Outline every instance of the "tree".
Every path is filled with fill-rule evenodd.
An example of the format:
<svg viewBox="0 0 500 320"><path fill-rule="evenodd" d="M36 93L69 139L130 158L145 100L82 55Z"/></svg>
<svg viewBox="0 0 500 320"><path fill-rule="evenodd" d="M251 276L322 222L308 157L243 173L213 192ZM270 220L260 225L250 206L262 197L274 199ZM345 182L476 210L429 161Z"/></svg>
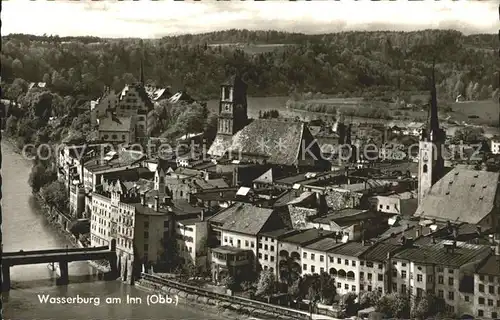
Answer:
<svg viewBox="0 0 500 320"><path fill-rule="evenodd" d="M52 181L51 183L41 188L41 194L47 203L49 205L56 208L61 211L65 212L68 208L69 202L69 198L67 192L67 188L62 182L58 181Z"/></svg>
<svg viewBox="0 0 500 320"><path fill-rule="evenodd" d="M56 180L57 176L53 171L48 170L40 163L32 167L28 182L34 192L38 192L43 187Z"/></svg>
<svg viewBox="0 0 500 320"><path fill-rule="evenodd" d="M353 292L348 292L342 296L340 303L341 308L348 314L350 314L354 311L355 301L357 297L357 294Z"/></svg>
<svg viewBox="0 0 500 320"><path fill-rule="evenodd" d="M301 295L300 286L301 279L298 279L295 281L290 285L289 284L287 292L292 300L299 300L301 299Z"/></svg>
<svg viewBox="0 0 500 320"><path fill-rule="evenodd" d="M456 143L462 141L465 143L476 143L481 141L485 138L483 137L484 131L484 129L480 127L466 127L456 131L453 138Z"/></svg>
<svg viewBox="0 0 500 320"><path fill-rule="evenodd" d="M336 283L335 279L325 272L323 272L318 276L319 280L319 285L320 301L325 304L329 304L328 305L332 304L334 299L337 294L336 288Z"/></svg>
<svg viewBox="0 0 500 320"><path fill-rule="evenodd" d="M361 306L361 307L365 308L377 305L382 297L381 293L377 290L378 291L365 291L360 293L360 297L359 302Z"/></svg>
<svg viewBox="0 0 500 320"><path fill-rule="evenodd" d="M220 284L225 287L229 290L233 290L236 288L237 284L233 276L228 276L221 280Z"/></svg>
<svg viewBox="0 0 500 320"><path fill-rule="evenodd" d="M257 289L255 294L259 296L268 296L274 293L275 289L275 281L276 283L275 277L273 273L267 270L264 270L260 272L259 279L257 285Z"/></svg>

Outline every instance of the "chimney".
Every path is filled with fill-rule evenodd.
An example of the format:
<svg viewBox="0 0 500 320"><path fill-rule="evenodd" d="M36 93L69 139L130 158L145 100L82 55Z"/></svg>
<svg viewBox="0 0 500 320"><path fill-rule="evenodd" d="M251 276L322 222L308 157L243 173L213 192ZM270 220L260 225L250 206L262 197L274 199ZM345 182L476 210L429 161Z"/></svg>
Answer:
<svg viewBox="0 0 500 320"><path fill-rule="evenodd" d="M204 217L205 209L202 209L200 213L200 221L204 221Z"/></svg>
<svg viewBox="0 0 500 320"><path fill-rule="evenodd" d="M421 235L422 227L421 225L418 229L417 227L416 233L416 237L420 237Z"/></svg>
<svg viewBox="0 0 500 320"><path fill-rule="evenodd" d="M159 197L157 196L155 196L154 201L154 210L158 212L159 210Z"/></svg>
<svg viewBox="0 0 500 320"><path fill-rule="evenodd" d="M144 206L146 205L146 195L147 194L143 193L141 195L141 205Z"/></svg>

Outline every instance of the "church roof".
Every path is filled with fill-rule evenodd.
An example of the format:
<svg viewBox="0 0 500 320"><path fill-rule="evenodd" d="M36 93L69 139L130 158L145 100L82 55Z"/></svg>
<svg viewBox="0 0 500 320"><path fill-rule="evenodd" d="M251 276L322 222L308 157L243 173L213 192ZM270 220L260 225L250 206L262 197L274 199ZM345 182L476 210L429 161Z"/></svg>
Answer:
<svg viewBox="0 0 500 320"><path fill-rule="evenodd" d="M266 157L268 162L276 164L291 165L295 164L301 150L301 146L304 142L304 133L308 130L305 124L301 122L290 122L262 119L257 119L235 134L232 138L219 135L216 138L209 151L209 155L220 156L229 151L234 155L253 155Z"/></svg>
<svg viewBox="0 0 500 320"><path fill-rule="evenodd" d="M423 198L421 203L418 207L415 216L433 218L440 220L447 220L451 222L463 222L477 224L489 214L494 209L496 196L498 191L498 185L500 173L496 172L469 170L458 167L453 169L431 187L427 194Z"/></svg>

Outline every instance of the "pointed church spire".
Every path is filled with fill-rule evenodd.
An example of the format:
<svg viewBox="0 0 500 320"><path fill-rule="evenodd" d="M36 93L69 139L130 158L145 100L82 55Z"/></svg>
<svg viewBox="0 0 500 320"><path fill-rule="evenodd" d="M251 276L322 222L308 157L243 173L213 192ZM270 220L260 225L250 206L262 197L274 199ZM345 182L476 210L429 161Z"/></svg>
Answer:
<svg viewBox="0 0 500 320"><path fill-rule="evenodd" d="M440 132L438 115L437 100L437 94L435 80L435 62L433 61L432 69L431 82L431 90L430 113L430 120L429 131L433 136L432 135L434 141L435 140Z"/></svg>

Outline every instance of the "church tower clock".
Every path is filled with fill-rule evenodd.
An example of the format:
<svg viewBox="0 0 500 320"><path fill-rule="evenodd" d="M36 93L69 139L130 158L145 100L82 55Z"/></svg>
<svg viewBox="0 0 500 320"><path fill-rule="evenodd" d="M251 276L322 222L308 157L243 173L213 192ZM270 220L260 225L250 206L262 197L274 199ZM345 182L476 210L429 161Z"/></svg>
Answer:
<svg viewBox="0 0 500 320"><path fill-rule="evenodd" d="M233 76L228 81L221 85L221 96L219 104L218 134L233 136L238 131L242 129L248 123L247 108L247 100L246 96L247 84L238 76Z"/></svg>
<svg viewBox="0 0 500 320"><path fill-rule="evenodd" d="M442 156L442 149L445 139L445 132L440 128L439 124L437 104L437 97L434 74L434 67L432 73L431 97L430 106L430 114L428 126L423 129L421 139L419 143L418 190L418 203L420 204L424 196L437 181L443 177L444 173L444 160Z"/></svg>

